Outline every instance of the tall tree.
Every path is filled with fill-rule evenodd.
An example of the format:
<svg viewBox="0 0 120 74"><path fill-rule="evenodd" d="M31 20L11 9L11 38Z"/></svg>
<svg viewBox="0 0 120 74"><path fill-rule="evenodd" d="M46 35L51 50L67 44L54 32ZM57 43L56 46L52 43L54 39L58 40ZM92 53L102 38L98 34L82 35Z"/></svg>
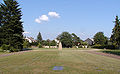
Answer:
<svg viewBox="0 0 120 74"><path fill-rule="evenodd" d="M64 32L58 36L57 39L61 41L63 47L72 47L72 38L71 34L68 33L68 32Z"/></svg>
<svg viewBox="0 0 120 74"><path fill-rule="evenodd" d="M72 34L72 41L74 46L79 46L77 45L83 41L79 38L79 36L78 38L76 34L72 33L71 36Z"/></svg>
<svg viewBox="0 0 120 74"><path fill-rule="evenodd" d="M3 35L2 28L2 22L1 24L2 18L2 14L1 5L0 8L0 45L1 47L3 38L2 35L3 37L2 33Z"/></svg>
<svg viewBox="0 0 120 74"><path fill-rule="evenodd" d="M21 50L23 47L23 37L22 32L23 34L23 28L21 19L22 13L21 12L21 8L18 7L20 6L16 0L3 0L4 2L5 3L1 3L0 6L1 13L2 17L1 22L2 26L2 30L3 34L2 36L3 42L2 40L3 44L11 45L10 46L14 49L16 49Z"/></svg>
<svg viewBox="0 0 120 74"><path fill-rule="evenodd" d="M99 32L95 34L94 39L95 44L106 45L108 40L106 36L105 37L103 32Z"/></svg>
<svg viewBox="0 0 120 74"><path fill-rule="evenodd" d="M42 41L42 37L40 32L39 31L37 38L37 40L40 44Z"/></svg>
<svg viewBox="0 0 120 74"><path fill-rule="evenodd" d="M56 46L58 44L54 41L56 40L53 40L50 42L50 46Z"/></svg>
<svg viewBox="0 0 120 74"><path fill-rule="evenodd" d="M2 11L0 6L0 29L2 25L1 23L2 17Z"/></svg>
<svg viewBox="0 0 120 74"><path fill-rule="evenodd" d="M117 15L114 22L115 23L115 27L113 29L112 34L110 39L113 43L115 45L117 45L115 46L120 48L120 21Z"/></svg>

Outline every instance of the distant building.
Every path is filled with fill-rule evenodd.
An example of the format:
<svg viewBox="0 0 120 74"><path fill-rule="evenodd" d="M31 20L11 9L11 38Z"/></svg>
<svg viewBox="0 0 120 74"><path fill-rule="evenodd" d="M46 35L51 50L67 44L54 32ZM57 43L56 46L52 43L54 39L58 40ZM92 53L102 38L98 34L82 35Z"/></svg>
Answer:
<svg viewBox="0 0 120 74"><path fill-rule="evenodd" d="M26 40L30 42L28 43L37 42L37 41L33 39L35 38L30 37L25 37Z"/></svg>
<svg viewBox="0 0 120 74"><path fill-rule="evenodd" d="M84 41L89 45L93 45L94 40L89 38Z"/></svg>

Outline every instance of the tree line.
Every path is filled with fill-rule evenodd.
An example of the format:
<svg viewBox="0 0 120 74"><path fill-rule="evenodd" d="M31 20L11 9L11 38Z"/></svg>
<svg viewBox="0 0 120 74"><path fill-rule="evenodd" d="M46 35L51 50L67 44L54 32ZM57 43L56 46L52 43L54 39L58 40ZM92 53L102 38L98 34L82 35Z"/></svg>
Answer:
<svg viewBox="0 0 120 74"><path fill-rule="evenodd" d="M22 23L24 22L21 21L22 13L19 3L15 0L3 0L3 3L0 3L0 47L4 50L8 50L12 52L16 51L20 51L24 48L27 48L29 46L29 42L25 40L24 39L22 32L23 34L24 30L23 32L23 27ZM120 20L118 16L116 16L114 23L115 25L112 31L111 37L109 38L105 37L103 32L100 32L96 33L93 39L94 39L94 43L93 47L98 48L120 49ZM60 42L61 41L63 47L67 48L71 47L70 48L74 46L86 45L88 44L79 38L81 37L79 37L74 33L70 34L69 32L63 32L63 33L57 36L57 38ZM56 44L56 43L53 39L52 41L48 39L49 40L43 40L40 32L37 37L37 42L35 43L30 44L32 45L36 45L40 47L45 46L55 46Z"/></svg>
<svg viewBox="0 0 120 74"><path fill-rule="evenodd" d="M112 33L110 38L106 37L103 32L97 32L94 36L93 38L94 42L93 40L93 45L91 47L95 48L99 48L104 49L102 48L111 49L120 49L120 21L117 15L114 22L115 25L113 29L112 28ZM80 36L79 38L75 33L70 34L69 32L63 32L62 34L58 35L56 39L60 41L61 41L63 47L66 48L72 48L73 46L77 46L81 47L81 45L89 45L81 39L80 40ZM45 43L45 39L42 43L41 35L39 32L37 39L39 43L40 41L41 45L43 43ZM48 45L49 41L46 41L46 45Z"/></svg>
<svg viewBox="0 0 120 74"><path fill-rule="evenodd" d="M97 48L101 48L114 49L120 49L120 21L118 16L116 16L114 23L115 25L113 29L112 28L112 33L110 38L107 38L106 35L105 37L103 32L98 32L96 35L95 33L94 40L95 44L94 42L95 45L93 47Z"/></svg>

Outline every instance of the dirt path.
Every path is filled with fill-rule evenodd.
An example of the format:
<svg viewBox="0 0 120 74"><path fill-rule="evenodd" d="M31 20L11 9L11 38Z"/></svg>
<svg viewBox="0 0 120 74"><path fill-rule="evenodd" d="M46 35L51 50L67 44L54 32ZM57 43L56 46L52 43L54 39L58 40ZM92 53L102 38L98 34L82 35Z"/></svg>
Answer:
<svg viewBox="0 0 120 74"><path fill-rule="evenodd" d="M119 56L112 54L105 53L93 51L84 51L86 52L99 55L105 56L113 58L120 59L120 56Z"/></svg>

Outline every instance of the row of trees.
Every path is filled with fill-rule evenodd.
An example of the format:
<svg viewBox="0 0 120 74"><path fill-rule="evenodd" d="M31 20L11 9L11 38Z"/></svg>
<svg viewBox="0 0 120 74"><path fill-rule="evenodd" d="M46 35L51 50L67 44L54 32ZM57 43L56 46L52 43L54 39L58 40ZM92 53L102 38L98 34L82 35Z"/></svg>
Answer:
<svg viewBox="0 0 120 74"><path fill-rule="evenodd" d="M58 35L58 37L56 39L62 42L62 46L64 47L68 47L77 46L83 42L78 36L73 33L71 34L68 32L63 32L62 34ZM39 33L37 37L37 42L41 44L43 46L56 46L57 42L56 44L55 40L52 40L52 41L48 39L47 40L43 40L40 32Z"/></svg>
<svg viewBox="0 0 120 74"><path fill-rule="evenodd" d="M120 22L118 16L116 16L116 18L114 22L115 23L115 27L113 29L112 34L110 38L106 37L103 32L99 32L94 35L93 39L94 41L92 47L97 48L107 48L111 49L120 48ZM87 43L80 39L77 35L73 33L71 34L68 32L63 32L62 34L58 35L57 40L61 41L62 42L62 46L65 48L69 48L70 46L70 48L74 46L89 45ZM52 41L48 39L49 40L43 40L40 31L37 37L37 41L39 46L56 46L56 42L54 40Z"/></svg>
<svg viewBox="0 0 120 74"><path fill-rule="evenodd" d="M113 28L111 37L109 38L107 38L106 35L105 37L103 32L99 32L95 34L94 39L94 43L95 45L94 46L98 48L103 48L116 49L120 49L120 21L117 15L114 22L115 23L115 27Z"/></svg>
<svg viewBox="0 0 120 74"><path fill-rule="evenodd" d="M1 3L0 6L0 47L4 48L2 49L7 49L11 51L19 51L23 49L23 44L25 49L26 48L25 45L29 43L26 41L24 41L23 36L23 28L21 18L22 14L21 9L19 6L20 6L16 0L3 0L4 3ZM115 23L115 27L113 29L112 34L109 40L106 36L105 37L103 32L99 32L95 34L94 39L94 45L104 46L111 45L116 48L120 48L120 21L118 16L116 16L114 23ZM68 32L63 32L62 34L58 35L57 39L61 41L64 48L65 47L70 47L82 45L87 44L83 42L77 35L73 33L71 34ZM37 45L42 46L46 45L49 46L55 46L56 44L57 43L53 40L54 41L48 40L43 40L40 32L37 37Z"/></svg>
<svg viewBox="0 0 120 74"><path fill-rule="evenodd" d="M22 50L23 46L23 33L22 35L23 31L23 28L21 18L22 14L21 9L19 6L20 6L16 0L3 0L4 3L1 3L0 6L0 46L4 47L7 46L9 47L9 50L13 51L17 51Z"/></svg>
<svg viewBox="0 0 120 74"><path fill-rule="evenodd" d="M61 41L63 47L70 47L77 46L83 42L77 35L73 33L71 34L68 32L63 32L62 34L58 35L57 39L60 41Z"/></svg>
<svg viewBox="0 0 120 74"><path fill-rule="evenodd" d="M101 48L116 49L120 49L120 21L117 15L114 22L115 23L115 27L113 28L111 37L109 38L105 36L103 32L99 32L95 34L93 39L94 41L93 47ZM71 47L75 46L84 45L85 44L86 45L88 44L84 42L78 37L76 36L78 35L73 34L75 33L69 34L68 32L64 32L58 36L57 39L61 41L64 48L65 47Z"/></svg>
<svg viewBox="0 0 120 74"><path fill-rule="evenodd" d="M58 44L54 41L56 40L52 40L46 39L48 40L43 40L42 37L41 33L39 31L37 38L37 42L39 47L46 46L56 46Z"/></svg>

